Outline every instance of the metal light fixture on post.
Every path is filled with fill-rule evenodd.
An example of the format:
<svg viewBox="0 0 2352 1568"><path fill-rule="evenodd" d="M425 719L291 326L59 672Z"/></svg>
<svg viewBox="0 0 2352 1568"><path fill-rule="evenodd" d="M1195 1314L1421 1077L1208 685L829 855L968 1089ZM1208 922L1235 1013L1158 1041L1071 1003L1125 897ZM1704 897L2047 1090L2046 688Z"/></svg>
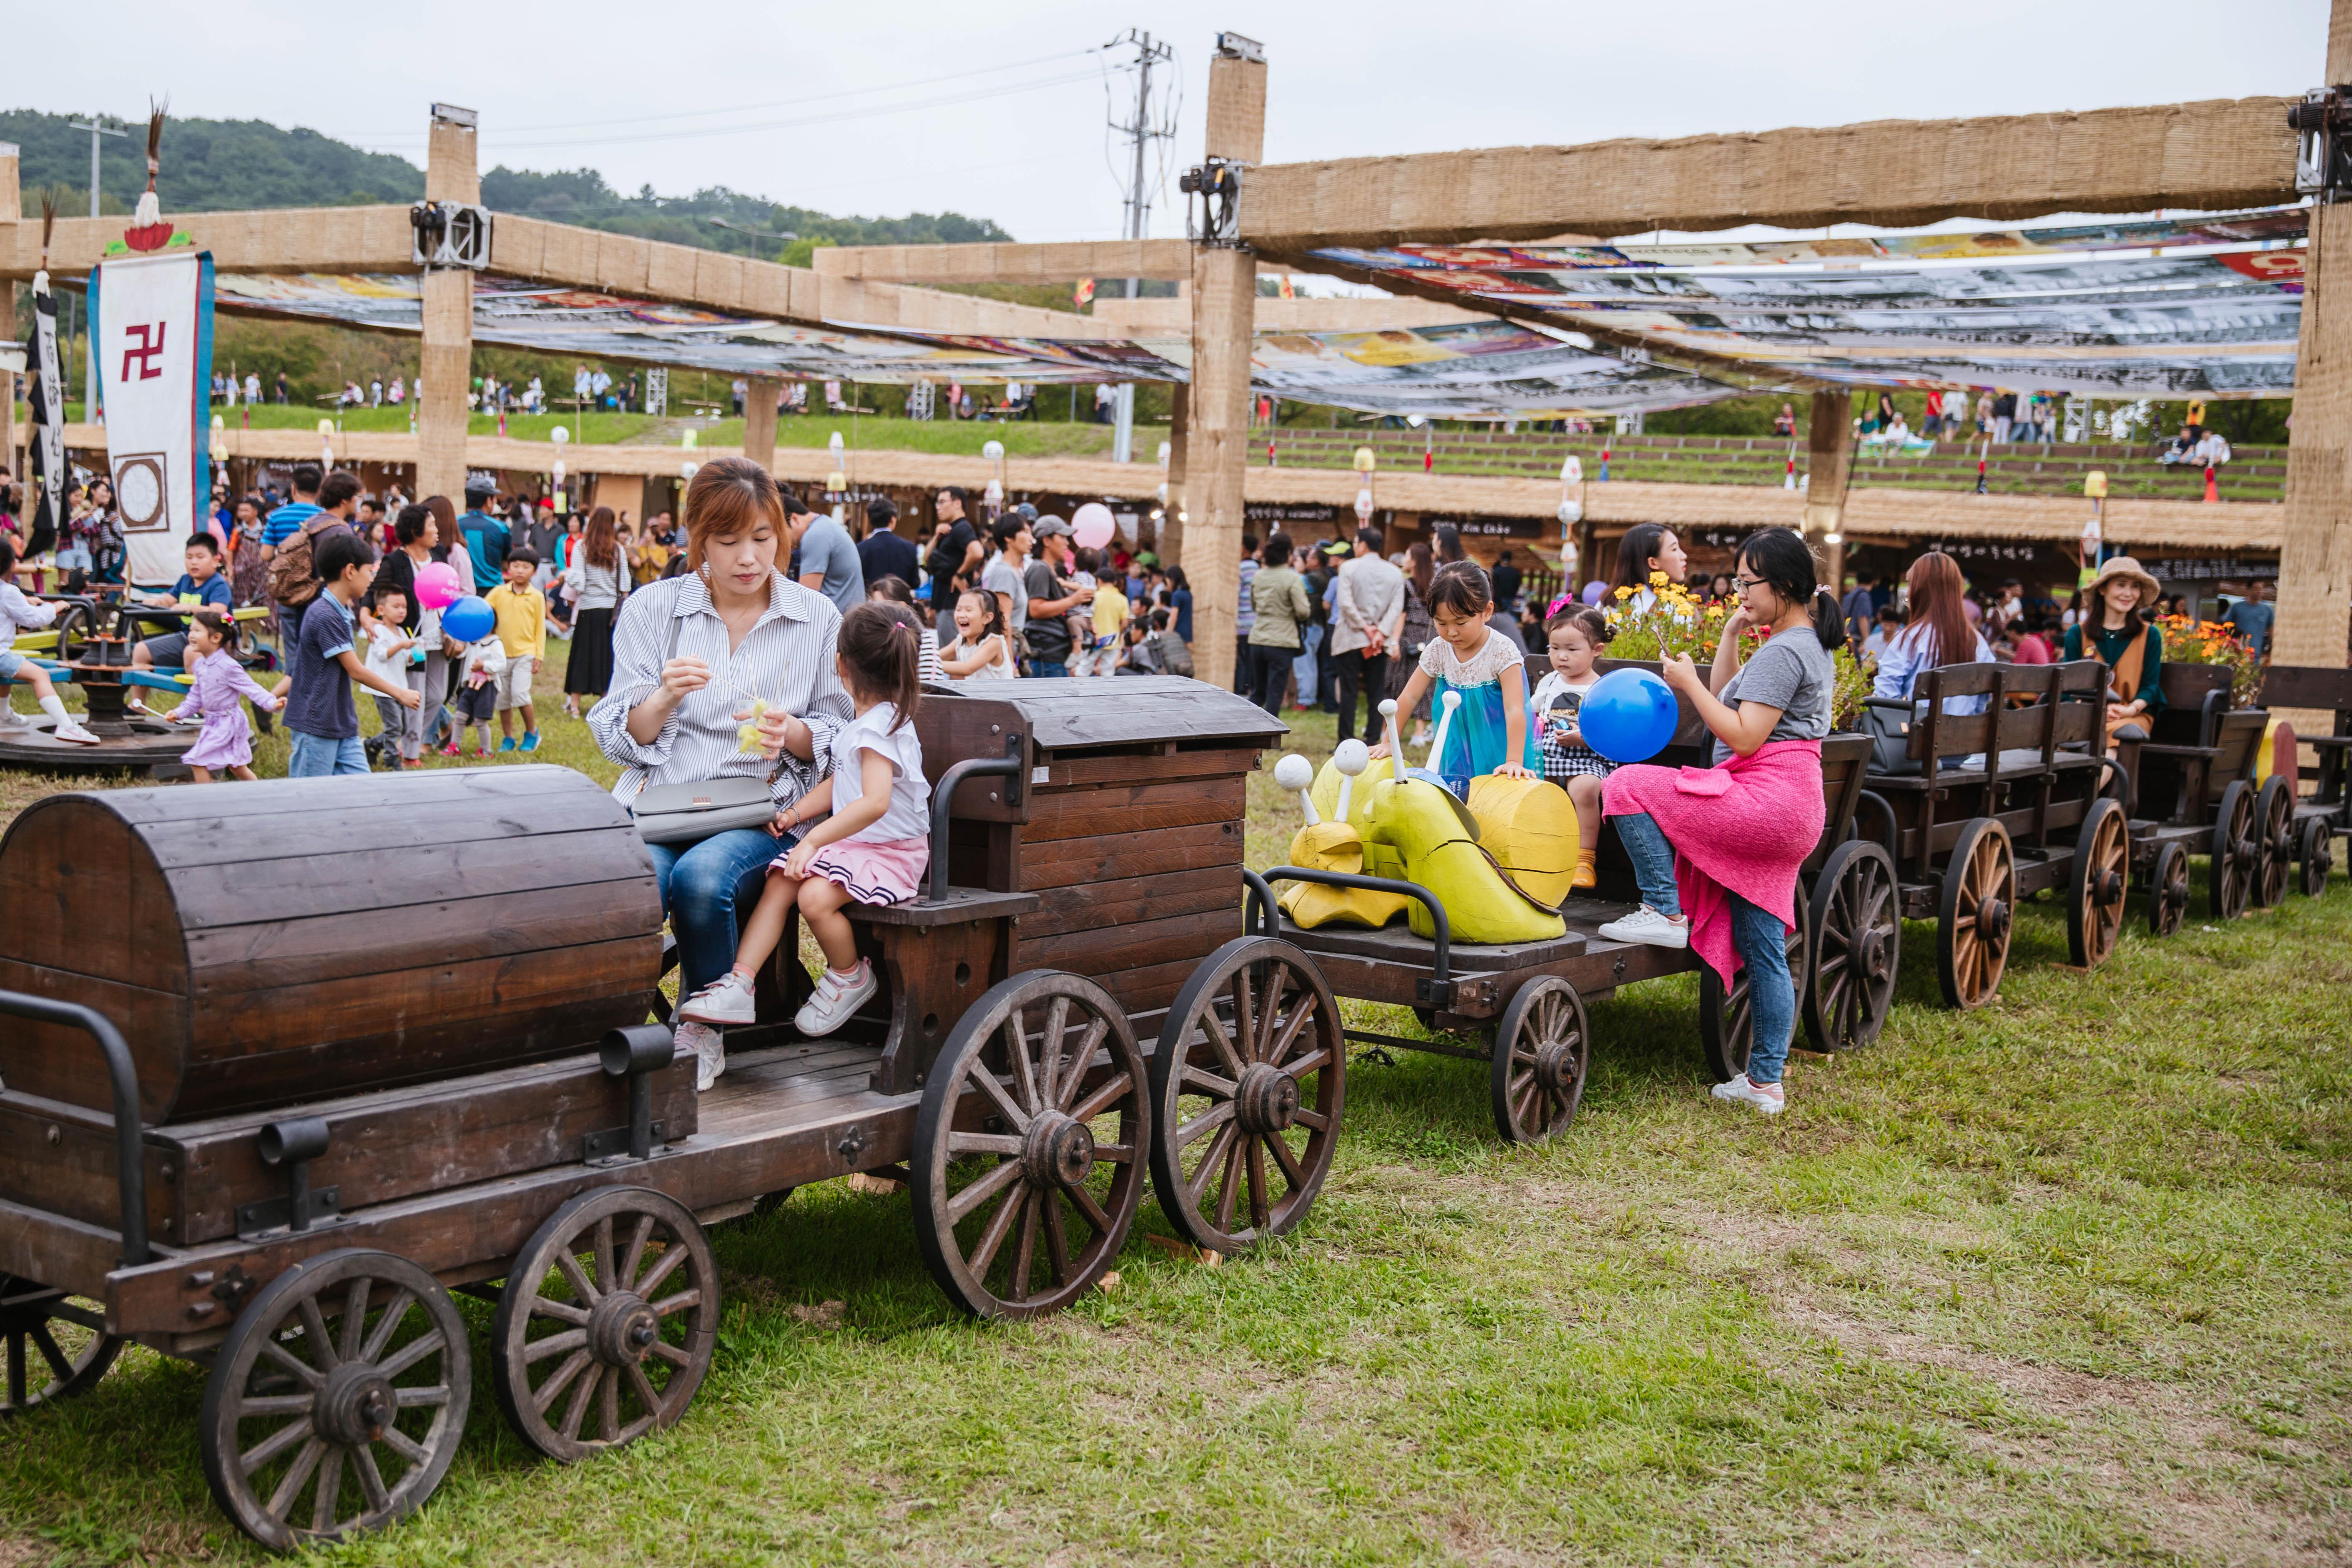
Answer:
<svg viewBox="0 0 2352 1568"><path fill-rule="evenodd" d="M982 455L992 466L992 475L983 490L982 499L989 510L992 522L1002 509L1005 493L1003 479L1004 448L1001 441L991 439L983 445Z"/></svg>
<svg viewBox="0 0 2352 1568"><path fill-rule="evenodd" d="M226 484L228 454L224 416L217 414L212 416L210 426L209 456L215 468L215 482Z"/></svg>
<svg viewBox="0 0 2352 1568"><path fill-rule="evenodd" d="M688 516L687 493L700 464L689 458L679 465L679 495L677 510L677 521L681 530L685 527Z"/></svg>
<svg viewBox="0 0 2352 1568"><path fill-rule="evenodd" d="M1362 476L1360 490L1354 503L1354 509L1360 527L1369 527L1374 510L1372 481L1376 460L1374 451L1368 446L1356 447L1352 461L1353 468Z"/></svg>
<svg viewBox="0 0 2352 1568"><path fill-rule="evenodd" d="M570 432L558 424L551 432L551 439L556 448L557 454L551 465L551 481L556 516L562 517L568 513L568 497L565 489L566 469L564 455L570 437Z"/></svg>
<svg viewBox="0 0 2352 1568"><path fill-rule="evenodd" d="M832 515L837 523L844 522L848 482L845 468L845 441L841 432L835 431L829 436L828 446L832 467L825 480L826 489L833 499Z"/></svg>
<svg viewBox="0 0 2352 1568"><path fill-rule="evenodd" d="M2108 489L2107 475L2102 470L2092 470L2084 475L2084 494L2093 501L2093 510L2078 537L2078 586L2086 586L2095 574L2095 568L2103 552L2103 504Z"/></svg>
<svg viewBox="0 0 2352 1568"><path fill-rule="evenodd" d="M1571 454L1565 458L1560 473L1562 495L1555 512L1561 526L1561 558L1563 581L1572 592L1578 579L1580 555L1572 530L1583 518L1583 477L1580 458Z"/></svg>
<svg viewBox="0 0 2352 1568"><path fill-rule="evenodd" d="M322 417L318 422L317 430L321 441L321 461L324 468L331 469L334 464L333 444L335 434L335 423L331 418Z"/></svg>

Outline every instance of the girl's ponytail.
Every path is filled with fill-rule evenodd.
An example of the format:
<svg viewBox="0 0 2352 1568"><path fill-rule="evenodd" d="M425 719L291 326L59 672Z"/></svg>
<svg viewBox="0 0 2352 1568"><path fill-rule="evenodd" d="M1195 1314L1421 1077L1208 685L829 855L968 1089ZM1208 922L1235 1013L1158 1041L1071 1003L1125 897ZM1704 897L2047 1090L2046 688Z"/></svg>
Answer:
<svg viewBox="0 0 2352 1568"><path fill-rule="evenodd" d="M892 732L912 720L920 699L921 633L912 611L888 601L869 601L853 606L842 619L836 646L852 676L857 696L893 703L897 715Z"/></svg>
<svg viewBox="0 0 2352 1568"><path fill-rule="evenodd" d="M1823 648L1832 654L1848 645L1850 638L1842 607L1833 588L1827 585L1817 586L1811 602L1811 612L1814 628Z"/></svg>

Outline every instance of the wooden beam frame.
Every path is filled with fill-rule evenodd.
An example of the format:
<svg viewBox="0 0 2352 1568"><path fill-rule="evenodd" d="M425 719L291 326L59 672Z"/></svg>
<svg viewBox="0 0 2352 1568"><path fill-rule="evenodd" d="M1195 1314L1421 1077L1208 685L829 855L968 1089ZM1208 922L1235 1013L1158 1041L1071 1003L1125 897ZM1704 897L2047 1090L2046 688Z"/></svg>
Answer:
<svg viewBox="0 0 2352 1568"><path fill-rule="evenodd" d="M1884 121L1836 127L1546 147L1520 147L1267 165L1246 172L1239 207L1242 238L1262 253L1282 257L1320 247L1532 240L1572 232L1607 237L1661 228L1703 231L1751 223L1805 228L1846 222L1909 226L1961 216L2009 221L2063 212L2137 212L2168 207L2212 210L2294 200L2294 141L2285 119L2292 99L2254 98L2088 111L1929 121Z"/></svg>

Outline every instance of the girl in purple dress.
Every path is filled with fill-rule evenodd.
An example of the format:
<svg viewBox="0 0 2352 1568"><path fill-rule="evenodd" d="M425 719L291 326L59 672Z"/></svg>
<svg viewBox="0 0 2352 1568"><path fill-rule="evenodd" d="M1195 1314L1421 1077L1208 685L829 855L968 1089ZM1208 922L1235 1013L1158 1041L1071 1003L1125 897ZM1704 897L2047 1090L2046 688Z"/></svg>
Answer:
<svg viewBox="0 0 2352 1568"><path fill-rule="evenodd" d="M182 757L198 783L211 783L213 769L222 769L241 780L253 781L251 731L238 698L247 699L268 712L278 710L280 700L257 684L232 655L237 634L235 623L216 611L200 611L190 617L185 667L194 682L190 696L169 715L174 721L200 716L204 722L196 745Z"/></svg>

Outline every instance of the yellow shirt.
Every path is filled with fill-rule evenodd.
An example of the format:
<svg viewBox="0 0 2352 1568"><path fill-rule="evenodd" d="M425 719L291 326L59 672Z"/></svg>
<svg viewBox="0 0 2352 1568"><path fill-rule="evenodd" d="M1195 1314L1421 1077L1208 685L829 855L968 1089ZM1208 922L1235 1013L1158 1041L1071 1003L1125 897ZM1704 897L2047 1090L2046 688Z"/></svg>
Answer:
<svg viewBox="0 0 2352 1568"><path fill-rule="evenodd" d="M525 586L520 593L502 582L485 596L497 616L496 629L508 658L526 657L544 660L546 640L546 605L544 596L536 587Z"/></svg>
<svg viewBox="0 0 2352 1568"><path fill-rule="evenodd" d="M1129 603L1122 587L1116 583L1107 581L1097 587L1093 603L1093 628L1097 638L1118 636L1129 617Z"/></svg>

